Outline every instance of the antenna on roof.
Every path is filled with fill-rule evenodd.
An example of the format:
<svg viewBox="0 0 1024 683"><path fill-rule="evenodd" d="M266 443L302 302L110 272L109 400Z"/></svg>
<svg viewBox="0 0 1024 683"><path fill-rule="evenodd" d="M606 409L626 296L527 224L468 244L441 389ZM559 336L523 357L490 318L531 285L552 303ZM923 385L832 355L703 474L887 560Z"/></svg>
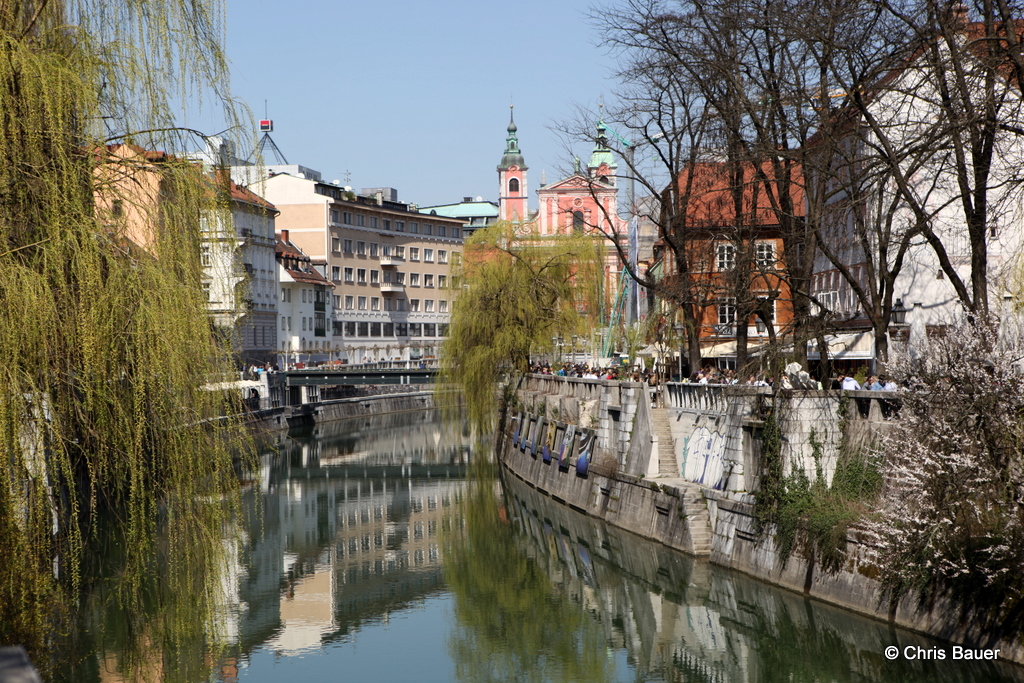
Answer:
<svg viewBox="0 0 1024 683"><path fill-rule="evenodd" d="M270 135L274 128L273 120L269 119L266 110L267 105L265 99L265 118L259 121L259 129L263 134L256 147L253 154L247 161L255 161L255 158L263 156L268 146L272 151L279 164L287 165L288 161L283 154Z"/></svg>

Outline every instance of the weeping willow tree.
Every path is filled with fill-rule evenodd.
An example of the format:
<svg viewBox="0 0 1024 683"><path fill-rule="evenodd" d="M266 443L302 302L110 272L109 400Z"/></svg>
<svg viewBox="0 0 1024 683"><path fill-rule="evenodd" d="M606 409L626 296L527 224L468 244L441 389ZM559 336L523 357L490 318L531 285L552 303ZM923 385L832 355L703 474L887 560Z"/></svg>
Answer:
<svg viewBox="0 0 1024 683"><path fill-rule="evenodd" d="M466 242L462 263L457 266L452 278L464 285L453 305L449 334L442 348L443 366L440 386L459 387L471 424L485 432L490 429L497 413L498 383L528 372L531 355L552 350L554 338L587 333L606 303L602 300L604 245L597 238L581 234L542 236L517 224L502 222L473 234Z"/></svg>
<svg viewBox="0 0 1024 683"><path fill-rule="evenodd" d="M70 607L90 585L86 559L102 538L116 539L118 581L102 598L129 616L117 661L123 673L185 671L180 654L194 646L197 626L212 624L221 533L234 483L230 445L242 431L237 424L210 419L224 412L223 399L202 386L228 369L226 348L211 335L200 278L199 248L202 213L217 210L218 194L195 166L153 149L176 144L171 103L222 90L227 73L218 42L222 17L214 0L0 0L0 315L0 567L0 643L23 643L44 670L55 642L68 634Z"/></svg>

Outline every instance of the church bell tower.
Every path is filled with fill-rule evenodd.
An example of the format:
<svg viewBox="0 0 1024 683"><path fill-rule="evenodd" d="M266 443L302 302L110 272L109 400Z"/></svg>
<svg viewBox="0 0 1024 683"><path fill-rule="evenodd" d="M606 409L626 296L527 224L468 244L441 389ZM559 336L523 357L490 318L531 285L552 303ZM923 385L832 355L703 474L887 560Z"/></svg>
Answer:
<svg viewBox="0 0 1024 683"><path fill-rule="evenodd" d="M528 208L527 169L516 136L517 128L514 122L514 117L510 113L510 122L507 129L508 135L504 154L497 168L499 179L499 219L519 223L528 220Z"/></svg>

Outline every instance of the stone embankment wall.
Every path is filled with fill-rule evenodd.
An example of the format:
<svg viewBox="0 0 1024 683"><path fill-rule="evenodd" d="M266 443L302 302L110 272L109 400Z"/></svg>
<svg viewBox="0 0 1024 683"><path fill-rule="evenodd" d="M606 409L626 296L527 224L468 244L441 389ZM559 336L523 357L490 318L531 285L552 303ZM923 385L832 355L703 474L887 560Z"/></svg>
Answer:
<svg viewBox="0 0 1024 683"><path fill-rule="evenodd" d="M434 392L430 390L419 390L405 393L388 393L372 396L364 396L307 403L291 406L254 411L249 414L248 419L250 424L255 427L274 431L359 416L427 409L435 408Z"/></svg>
<svg viewBox="0 0 1024 683"><path fill-rule="evenodd" d="M824 572L813 559L794 554L783 563L771 536L760 538L755 528L754 503L761 464L761 441L766 415L774 413L782 435L781 453L786 475L800 467L813 480L818 473L830 483L843 449L864 449L883 436L898 415L898 396L887 392L790 391L772 395L770 388L668 384L656 392L636 383L532 375L521 384L515 423L530 425L546 414L597 431L599 451L592 456L593 466L583 475L575 468L575 448L563 463L546 461L507 438L498 450L505 468L532 487L573 508L684 552L708 556L709 561L851 610L958 643L1001 649L1000 657L1024 664L1024 647L1019 643L989 639L965 627L958 612L940 600L922 608L912 596L891 609L880 591L876 553L868 535L855 529L848 535L847 562L838 572Z"/></svg>

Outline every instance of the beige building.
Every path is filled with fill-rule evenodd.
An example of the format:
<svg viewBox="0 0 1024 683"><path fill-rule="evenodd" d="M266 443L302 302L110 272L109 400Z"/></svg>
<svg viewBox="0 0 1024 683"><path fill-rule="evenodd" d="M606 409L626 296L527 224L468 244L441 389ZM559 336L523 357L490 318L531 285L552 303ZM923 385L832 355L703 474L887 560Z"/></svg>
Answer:
<svg viewBox="0 0 1024 683"><path fill-rule="evenodd" d="M252 189L272 202L280 212L276 222L277 230L288 230L291 241L313 260L326 260L325 276L334 284L332 344L333 358L349 363L385 360L415 360L435 357L446 332L455 291L449 271L461 257L464 222L455 219L418 212L413 206L397 201L397 192L390 188L368 191L359 196L336 184L321 181L316 174L279 174L253 185Z"/></svg>

